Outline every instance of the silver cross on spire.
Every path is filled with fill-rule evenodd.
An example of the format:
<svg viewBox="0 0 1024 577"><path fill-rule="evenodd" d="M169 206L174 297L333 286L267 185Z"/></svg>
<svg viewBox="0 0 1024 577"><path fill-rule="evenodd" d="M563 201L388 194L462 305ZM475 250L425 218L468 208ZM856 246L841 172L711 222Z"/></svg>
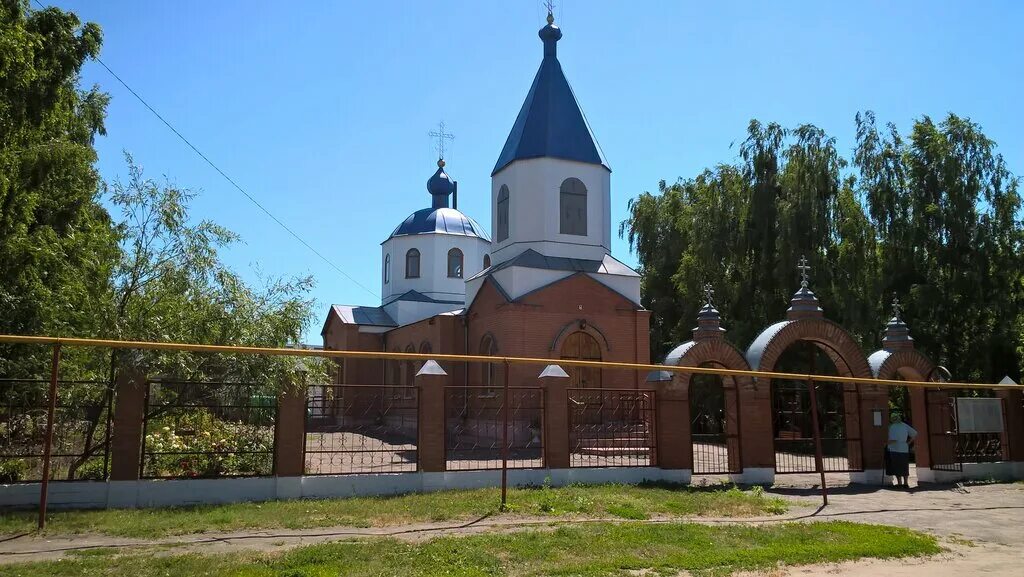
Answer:
<svg viewBox="0 0 1024 577"><path fill-rule="evenodd" d="M897 320L901 320L902 306L898 298L897 293L893 292L893 299L891 304L893 317Z"/></svg>
<svg viewBox="0 0 1024 577"><path fill-rule="evenodd" d="M809 284L809 275L808 273L811 269L805 256L802 255L797 267L797 269L801 271L800 273L801 277L801 288L808 288Z"/></svg>
<svg viewBox="0 0 1024 577"><path fill-rule="evenodd" d="M549 15L553 15L553 11L555 7L555 5L551 0L547 0L543 3Z"/></svg>
<svg viewBox="0 0 1024 577"><path fill-rule="evenodd" d="M445 140L454 140L455 136L453 134L446 132L446 126L444 121L439 121L438 130L429 132L429 136L436 138L438 140L437 147L438 156L439 160L443 160L445 155Z"/></svg>
<svg viewBox="0 0 1024 577"><path fill-rule="evenodd" d="M714 294L715 292L711 283L706 283L704 286L704 291L706 303L708 306L712 307L714 306L713 301Z"/></svg>

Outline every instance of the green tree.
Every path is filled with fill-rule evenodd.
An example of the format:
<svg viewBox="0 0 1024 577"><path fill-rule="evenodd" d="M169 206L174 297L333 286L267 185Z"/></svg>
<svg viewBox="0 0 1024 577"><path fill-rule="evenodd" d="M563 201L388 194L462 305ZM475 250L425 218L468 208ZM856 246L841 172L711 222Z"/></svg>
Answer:
<svg viewBox="0 0 1024 577"><path fill-rule="evenodd" d="M919 347L961 379L996 380L1019 369L1016 350L1022 338L1013 325L1024 304L1024 291L1021 286L1024 269L1024 227L1020 221L1021 203L1017 178L1010 173L994 144L975 123L950 113L940 124L926 116L915 122L907 140L890 123L882 132L877 128L874 115L869 112L857 117L857 146L853 159L860 171L859 185L868 202L868 213L878 232L881 266L880 281L885 291L905 295L907 318Z"/></svg>
<svg viewBox="0 0 1024 577"><path fill-rule="evenodd" d="M77 87L82 63L98 54L102 35L96 24L82 24L75 15L55 8L29 12L27 1L1 0L0 5L0 332L23 334L54 334L92 336L101 333L102 308L110 288L110 273L117 254L116 238L107 212L99 205L99 178L93 166L96 159L92 138L105 132L103 122L108 97L96 88L84 91ZM46 366L45 352L34 346L4 347L0 360L0 375L31 375Z"/></svg>
<svg viewBox="0 0 1024 577"><path fill-rule="evenodd" d="M1024 237L1018 183L979 126L952 114L937 125L926 117L916 122L905 140L891 123L878 130L872 112L856 116L857 144L850 162L837 153L835 140L817 127L804 124L788 131L777 124L752 121L740 149L741 163L721 165L669 186L662 180L658 194L643 193L629 203L629 216L619 227L638 257L643 286L643 304L652 311L652 357L661 358L670 347L688 339L697 309L702 303L701 285L711 281L732 342L744 348L766 324L781 318L797 285L794 264L802 253L812 262L812 284L828 317L845 326L867 351L877 348L890 294L896 291L906 305L906 314L919 348L962 379L991 380L1018 373L1024 339Z"/></svg>

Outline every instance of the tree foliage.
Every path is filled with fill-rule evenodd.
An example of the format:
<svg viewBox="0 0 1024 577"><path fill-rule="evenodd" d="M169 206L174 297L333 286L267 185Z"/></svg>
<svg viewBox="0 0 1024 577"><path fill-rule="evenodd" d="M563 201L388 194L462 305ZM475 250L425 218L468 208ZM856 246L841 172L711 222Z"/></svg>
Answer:
<svg viewBox="0 0 1024 577"><path fill-rule="evenodd" d="M629 216L619 227L640 260L644 305L652 311L652 355L660 359L672 345L688 340L702 297L702 284L712 283L732 341L744 348L767 324L782 318L797 284L796 261L805 254L812 265L812 285L828 317L844 325L867 350L877 349L893 291L906 303L906 316L920 349L961 378L991 380L1019 371L1024 325L1021 313L1024 296L1024 239L1018 183L979 126L952 113L938 125L927 117L917 120L906 140L891 123L879 129L870 111L856 117L857 143L850 160L837 152L835 139L811 124L786 129L774 123L751 121L736 164L722 164L671 184L661 181L657 195L646 192L629 202Z"/></svg>
<svg viewBox="0 0 1024 577"><path fill-rule="evenodd" d="M26 1L0 0L0 333L271 346L297 342L312 313L312 302L307 296L313 282L310 277L264 279L252 286L221 262L219 251L240 240L235 234L209 220L194 221L188 210L195 193L172 183L149 180L129 155L127 180L104 187L95 169L94 137L105 133L103 124L108 97L97 88L79 90L79 74L84 63L99 54L102 36L99 28L55 7L31 12ZM144 357L150 371L191 379L286 381L294 362L250 357L148 353ZM48 351L29 346L7 346L0 351L0 376L37 377L48 371ZM109 378L115 359L82 349L66 351L61 374L67 378Z"/></svg>

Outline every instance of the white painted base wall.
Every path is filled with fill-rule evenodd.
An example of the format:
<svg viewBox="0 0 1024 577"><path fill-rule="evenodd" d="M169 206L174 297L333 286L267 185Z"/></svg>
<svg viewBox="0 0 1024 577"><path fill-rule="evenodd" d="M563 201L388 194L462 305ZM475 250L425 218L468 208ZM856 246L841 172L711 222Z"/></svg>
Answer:
<svg viewBox="0 0 1024 577"><path fill-rule="evenodd" d="M1007 481L1024 479L1024 462L1003 461L992 463L964 463L961 471L934 470L929 468L917 468L917 478L919 483L951 483L972 480L982 481L989 480Z"/></svg>
<svg viewBox="0 0 1024 577"><path fill-rule="evenodd" d="M882 469L867 469L863 471L853 472L850 473L850 482L855 484L876 485L882 485L885 479L884 470Z"/></svg>
<svg viewBox="0 0 1024 577"><path fill-rule="evenodd" d="M329 498L374 495L386 495L454 489L493 487L500 485L500 470L486 471L467 471L323 476L121 481L102 482L84 481L50 483L49 506L55 509L158 507L305 498ZM645 481L690 482L691 470L665 470L657 468L621 468L524 469L507 471L509 486L542 485L548 478L552 487L572 484L637 483ZM30 508L38 506L40 487L38 483L0 485L0 508Z"/></svg>
<svg viewBox="0 0 1024 577"><path fill-rule="evenodd" d="M736 483L740 484L759 485L772 485L775 481L775 472L774 468L744 468L741 475L732 475L732 480Z"/></svg>

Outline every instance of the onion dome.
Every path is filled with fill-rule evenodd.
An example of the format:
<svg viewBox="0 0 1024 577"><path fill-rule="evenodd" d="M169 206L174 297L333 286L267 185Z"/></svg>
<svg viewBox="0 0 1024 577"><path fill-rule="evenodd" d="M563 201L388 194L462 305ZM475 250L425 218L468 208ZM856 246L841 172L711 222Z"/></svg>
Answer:
<svg viewBox="0 0 1024 577"><path fill-rule="evenodd" d="M698 326L693 329L693 339L697 340L701 339L721 337L725 330L721 325L721 317L719 311L714 307L713 300L714 291L710 283L705 285L705 303L698 313L697 318L698 322Z"/></svg>
<svg viewBox="0 0 1024 577"><path fill-rule="evenodd" d="M455 184L444 170L445 162L442 158L437 161L438 170L427 180L427 189L433 198L432 203L432 208L447 208L449 205L449 196L455 191Z"/></svg>
<svg viewBox="0 0 1024 577"><path fill-rule="evenodd" d="M894 293L892 304L892 316L887 324L885 334L883 338L883 350L913 349L913 339L910 335L909 326L902 320L902 307L897 297Z"/></svg>
<svg viewBox="0 0 1024 577"><path fill-rule="evenodd" d="M809 317L823 317L823 311L816 296L809 288L809 276L810 266L808 266L806 257L802 256L797 267L801 272L801 288L795 293L791 299L791 305L787 312L787 319L794 320Z"/></svg>

